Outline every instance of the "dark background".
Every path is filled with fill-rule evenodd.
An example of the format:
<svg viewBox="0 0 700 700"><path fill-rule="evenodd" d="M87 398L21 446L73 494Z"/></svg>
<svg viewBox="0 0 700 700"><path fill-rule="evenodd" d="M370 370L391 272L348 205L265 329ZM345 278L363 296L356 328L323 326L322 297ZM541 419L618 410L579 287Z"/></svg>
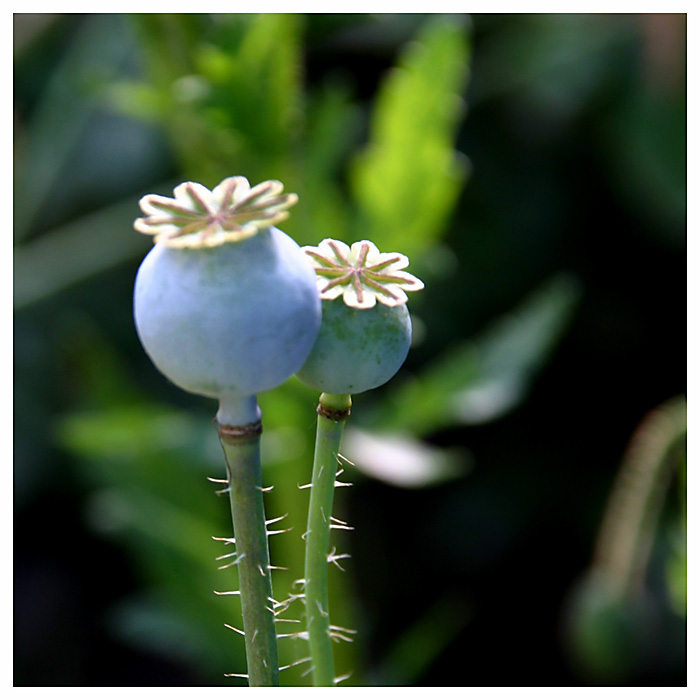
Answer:
<svg viewBox="0 0 700 700"><path fill-rule="evenodd" d="M342 491L343 516L356 527L346 542L353 556L342 581L359 631L350 683L447 686L685 685L685 616L671 605L663 572L684 497L672 483L645 578L645 609L613 643L620 672L596 673L574 653L567 618L575 588L587 571L608 494L625 452L642 419L666 400L686 394L686 35L684 15L464 15L447 19L461 28L471 47L470 76L461 93L467 107L455 130L453 147L469 159L469 172L438 241L423 250L453 262L435 272L412 257L427 285L415 311L425 332L402 372L409 378L507 314L549 279L563 272L577 293L558 340L544 352L518 405L485 421L442 423L417 437L438 449L467 453L469 469L463 475L418 489L356 475L356 487ZM190 569L177 559L160 561L147 536L99 519L119 489L120 504L139 491L142 426L135 417L153 403L194 412L204 420L216 409L167 385L146 359L133 330L130 289L147 244L132 232L138 197L190 178L213 187L215 155L182 147L188 128L218 148L206 129L228 124L210 110L182 125L157 116L145 119L109 89L128 77L159 88L168 80L151 54L180 41L176 54L186 58L206 43L231 51L244 29L198 16L15 15L14 125L15 127L14 499L14 685L214 685L231 669L202 663L203 648L171 643L179 635L177 586L190 577ZM387 73L434 15L299 15L300 83L304 96L313 96L330 80L344 87L351 128L338 124L339 188L350 191L346 165L371 136L371 114ZM221 174L248 174L251 180L279 177L273 171L282 151L269 139L260 178L235 164ZM139 592L166 590L157 615L147 606L125 613L120 604ZM392 391L356 401L359 423ZM272 420L284 420L287 403L262 408ZM181 474L165 460L160 475L166 482ZM92 226L103 253L92 256L88 242ZM642 652L633 641L654 631ZM115 407L129 406L116 429ZM297 420L306 431L312 411Z"/></svg>

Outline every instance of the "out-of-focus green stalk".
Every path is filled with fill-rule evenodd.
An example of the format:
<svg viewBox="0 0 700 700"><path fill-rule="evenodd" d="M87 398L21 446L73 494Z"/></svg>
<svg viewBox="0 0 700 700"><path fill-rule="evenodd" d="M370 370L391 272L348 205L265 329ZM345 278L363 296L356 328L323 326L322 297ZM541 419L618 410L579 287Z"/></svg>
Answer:
<svg viewBox="0 0 700 700"><path fill-rule="evenodd" d="M599 534L592 568L605 574L619 596L624 597L638 590L642 583L653 541L655 531L674 467L684 463L687 431L687 410L685 397L678 397L667 401L649 414L635 432L624 458L622 466L613 486Z"/></svg>

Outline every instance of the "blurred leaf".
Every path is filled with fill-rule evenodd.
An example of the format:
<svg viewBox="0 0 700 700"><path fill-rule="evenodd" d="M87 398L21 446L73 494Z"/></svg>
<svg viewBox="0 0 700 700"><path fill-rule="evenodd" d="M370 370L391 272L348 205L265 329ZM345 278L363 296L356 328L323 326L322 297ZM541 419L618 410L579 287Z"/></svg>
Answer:
<svg viewBox="0 0 700 700"><path fill-rule="evenodd" d="M267 168L275 168L278 154L284 153L288 150L295 123L299 119L301 69L300 42L300 18L295 14L265 13L256 15L251 19L238 51L230 63L231 74L218 85L214 83L221 91L222 102L227 108L228 115L234 120L233 127L247 135L252 149L265 156Z"/></svg>
<svg viewBox="0 0 700 700"><path fill-rule="evenodd" d="M124 599L108 611L108 623L114 634L124 642L149 652L191 664L192 658L197 659L197 668L202 669L201 676L203 685L207 686L211 685L211 678L221 678L223 668L228 668L233 664L244 664L244 653L241 648L236 656L233 652L236 644L231 644L230 650L220 644L216 647L208 642L211 636L202 633L202 626L183 615L181 610L152 594L135 596Z"/></svg>
<svg viewBox="0 0 700 700"><path fill-rule="evenodd" d="M612 183L636 217L643 225L643 230L656 231L665 242L680 248L685 248L687 229L687 103L684 91L672 96L656 93L648 86L642 85L632 86L603 125L603 135L605 147L601 149L606 165L605 173L612 179ZM657 225L649 227L650 221Z"/></svg>
<svg viewBox="0 0 700 700"><path fill-rule="evenodd" d="M478 55L479 65L475 75L472 93L475 102L511 95L520 98L519 104L534 108L549 121L570 118L591 100L594 93L604 85L611 67L618 64L611 60L612 52L633 35L635 18L621 16L566 13L562 14L538 13L532 14L511 15L480 45Z"/></svg>
<svg viewBox="0 0 700 700"><path fill-rule="evenodd" d="M324 238L347 240L350 235L351 210L350 205L340 185L345 162L356 146L361 134L361 112L351 98L348 89L338 83L324 87L311 97L307 109L307 115L304 178L299 213L306 213L310 222L309 227L297 226L302 235L296 239L301 244L315 245Z"/></svg>
<svg viewBox="0 0 700 700"><path fill-rule="evenodd" d="M448 595L438 601L400 633L392 648L387 653L378 672L378 684L386 686L411 686L419 684L422 677L469 621L471 614L460 597Z"/></svg>
<svg viewBox="0 0 700 700"><path fill-rule="evenodd" d="M159 116L169 132L171 143L188 178L212 187L230 174L244 174L253 182L275 178L292 187L294 169L289 160L290 150L300 123L300 19L294 14L265 13L261 14L197 15L138 15L134 17L145 45L151 87L127 86L120 87L125 109L141 109Z"/></svg>
<svg viewBox="0 0 700 700"><path fill-rule="evenodd" d="M685 546L685 542L678 544L672 552L666 565L666 583L671 607L678 616L687 617L687 551Z"/></svg>
<svg viewBox="0 0 700 700"><path fill-rule="evenodd" d="M170 102L164 98L160 91L149 84L134 80L118 80L109 85L106 94L107 99L123 114L144 121L161 121L169 108Z"/></svg>
<svg viewBox="0 0 700 700"><path fill-rule="evenodd" d="M460 95L466 83L468 53L465 29L453 20L440 18L429 23L415 42L408 45L397 67L382 84L377 96L371 124L370 144L354 163L350 171L350 185L360 213L360 237L372 239L382 251L398 250L410 256L423 250L442 234L465 177L464 165L453 149L456 132L465 110Z"/></svg>
<svg viewBox="0 0 700 700"><path fill-rule="evenodd" d="M203 555L211 564L218 552L218 547L212 540L211 524L207 519L198 517L190 503L188 509L179 506L168 500L165 494L161 496L134 485L135 482L122 488L116 487L93 494L92 517L99 519L99 526L106 531L130 531L140 538L144 538L143 546L155 547L170 551L180 559L192 576L201 566Z"/></svg>
<svg viewBox="0 0 700 700"><path fill-rule="evenodd" d="M119 28L125 20L122 16L109 14L88 15L80 24L65 56L54 69L48 86L27 127L29 134L25 135L28 145L21 162L17 165L14 192L14 229L15 241L22 241L31 231L33 226L51 224L44 205L62 176L77 145L100 104L94 87L107 76L113 77L114 72L126 62L134 48Z"/></svg>
<svg viewBox="0 0 700 700"><path fill-rule="evenodd" d="M70 223L16 248L13 255L14 287L14 309L17 310L55 294L71 285L146 253L153 243L133 232L132 223L139 210L132 197Z"/></svg>
<svg viewBox="0 0 700 700"><path fill-rule="evenodd" d="M342 166L345 160L352 152L360 135L361 112L352 100L349 89L341 83L333 83L324 87L311 98L307 108L308 112L306 165L308 177L314 181L318 181L325 177L339 178L342 173ZM344 138L337 138L340 132Z"/></svg>
<svg viewBox="0 0 700 700"><path fill-rule="evenodd" d="M214 430L204 435L206 421L172 409L139 404L129 407L80 412L65 416L55 427L60 444L80 458L75 462L85 484L91 486L84 510L88 528L123 545L140 573L145 590L153 587L147 606L129 604L114 610L116 634L133 641L134 635L149 634L149 639L140 639L138 645L163 654L194 655L209 684L213 673L223 674L231 663L243 667L242 648L236 658L234 641L222 625L240 616L239 603L213 595L213 590L228 590L236 587L236 572L218 570L217 557L226 551L212 536L231 536L231 525L226 499L215 496L216 487L204 478L213 469L218 445ZM190 630L169 645L163 643L170 630Z"/></svg>
<svg viewBox="0 0 700 700"><path fill-rule="evenodd" d="M438 484L464 475L469 460L463 450L444 450L417 440L407 434L390 434L369 432L348 426L343 439L343 453L352 463L355 469L366 475L392 485L405 488L422 488Z"/></svg>
<svg viewBox="0 0 700 700"><path fill-rule="evenodd" d="M97 459L109 458L123 460L138 458L143 459L156 453L160 454L172 451L181 452L183 448L192 449L200 455L207 453L201 446L203 421L198 421L189 414L169 408L140 403L133 406L121 407L115 406L105 410L75 413L65 417L59 424L58 434L61 443L73 451L86 457Z"/></svg>
<svg viewBox="0 0 700 700"><path fill-rule="evenodd" d="M179 659L186 653L193 653L199 668L205 671L206 683L211 683L213 678L222 679L223 672L231 664L243 666L244 658L241 647L236 655L236 641L222 624L240 617L240 603L228 597L215 596L213 590L229 590L237 587L237 574L230 570L218 571L216 557L225 551L212 540L212 533L229 537L231 531L215 508L203 509L204 502L196 498L181 506L174 506L166 492L161 496L135 486L133 478L130 483L94 492L87 503L88 522L96 531L121 543L140 572L142 583L139 599L147 598L148 604L132 609L133 599L126 599L125 607L119 606L112 612L120 622L114 631L117 636L147 632L152 638L139 640L138 646L165 653L176 651ZM183 637L172 641L174 648L162 644L162 637L175 627L183 627ZM211 490L209 496L210 504L220 505L225 513L225 503L218 503ZM165 630L150 629L158 623L165 623ZM133 629L138 621L149 629Z"/></svg>
<svg viewBox="0 0 700 700"><path fill-rule="evenodd" d="M451 425L484 423L500 417L516 407L525 397L533 380L560 340L580 295L578 283L569 275L560 275L551 280L527 299L511 314L499 320L473 340L458 348L449 350L419 375L398 386L376 417L377 424L383 429L408 431L415 435L423 435Z"/></svg>

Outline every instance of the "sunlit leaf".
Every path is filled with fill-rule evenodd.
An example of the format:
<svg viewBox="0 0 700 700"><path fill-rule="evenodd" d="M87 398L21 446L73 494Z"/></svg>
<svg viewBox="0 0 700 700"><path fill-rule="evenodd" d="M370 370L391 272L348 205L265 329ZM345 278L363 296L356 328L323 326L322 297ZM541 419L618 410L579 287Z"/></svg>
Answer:
<svg viewBox="0 0 700 700"><path fill-rule="evenodd" d="M382 250L399 250L410 255L422 250L442 234L465 177L464 163L453 150L457 127L464 114L464 106L460 97L466 81L468 52L465 29L456 22L440 18L426 26L416 42L409 44L398 66L386 79L379 90L370 128L370 143L357 159L350 173L352 190L359 209L363 238L371 238Z"/></svg>

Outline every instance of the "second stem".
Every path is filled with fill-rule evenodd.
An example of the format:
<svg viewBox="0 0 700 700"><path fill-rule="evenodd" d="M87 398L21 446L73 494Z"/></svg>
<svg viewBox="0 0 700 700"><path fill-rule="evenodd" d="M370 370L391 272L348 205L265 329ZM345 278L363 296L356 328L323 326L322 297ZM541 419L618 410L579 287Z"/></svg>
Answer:
<svg viewBox="0 0 700 700"><path fill-rule="evenodd" d="M331 518L340 444L345 420L350 415L351 395L337 395L322 393L319 402L313 470L306 539L305 574L305 596L307 625L313 669L314 686L335 686L332 641L330 634L328 587L328 573Z"/></svg>

